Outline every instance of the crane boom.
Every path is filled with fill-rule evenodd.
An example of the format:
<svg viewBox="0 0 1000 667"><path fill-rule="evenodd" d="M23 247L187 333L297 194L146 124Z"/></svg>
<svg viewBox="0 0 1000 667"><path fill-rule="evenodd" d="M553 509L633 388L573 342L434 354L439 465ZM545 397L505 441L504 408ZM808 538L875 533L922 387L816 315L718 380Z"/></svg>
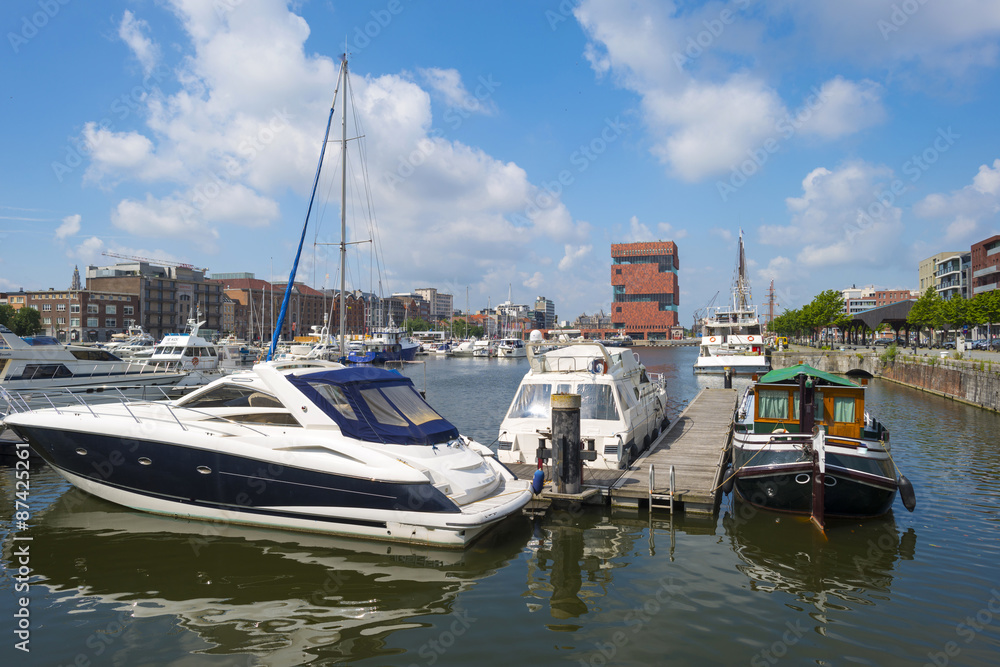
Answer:
<svg viewBox="0 0 1000 667"><path fill-rule="evenodd" d="M204 272L208 272L209 268L199 268L187 263L176 262L123 254L109 251L104 251L102 255L114 258L146 262L163 266L171 266Z"/></svg>

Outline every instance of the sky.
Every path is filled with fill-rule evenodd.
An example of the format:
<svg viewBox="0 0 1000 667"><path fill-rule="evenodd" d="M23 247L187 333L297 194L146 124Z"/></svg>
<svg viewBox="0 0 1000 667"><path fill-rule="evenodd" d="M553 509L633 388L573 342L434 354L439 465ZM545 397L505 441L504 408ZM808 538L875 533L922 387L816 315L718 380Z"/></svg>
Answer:
<svg viewBox="0 0 1000 667"><path fill-rule="evenodd" d="M0 80L4 96L0 118L0 290L68 288L74 266L114 264L110 253L191 264L215 273L245 272L285 282L303 226L342 57L346 50L351 74L349 146L365 158L348 156L348 287L387 294L434 286L475 310L507 300L531 304L539 294L553 300L560 320L611 309L611 243L668 240L678 243L681 325L715 298L728 300L742 228L755 304L762 305L773 279L778 311L802 306L823 290L873 284L888 289L916 288L918 262L941 251L958 251L1000 232L1000 3L995 0L890 0L677 2L644 0L519 1L161 0L10 0L3 11ZM297 277L316 288L339 286L338 248L340 238L339 143L330 142Z"/></svg>

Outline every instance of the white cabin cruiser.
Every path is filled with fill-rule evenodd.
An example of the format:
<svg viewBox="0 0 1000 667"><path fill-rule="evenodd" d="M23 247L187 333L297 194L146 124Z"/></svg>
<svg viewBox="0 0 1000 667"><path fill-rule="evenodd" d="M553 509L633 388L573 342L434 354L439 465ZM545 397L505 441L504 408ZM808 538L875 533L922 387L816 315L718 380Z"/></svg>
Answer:
<svg viewBox="0 0 1000 667"><path fill-rule="evenodd" d="M64 345L49 337L35 337L23 339L4 326L0 324L0 391L0 408L15 394L27 402L37 391L46 393L46 403L65 404L76 402L76 395L85 394L90 399L106 393L109 399L120 398L122 391L130 396L141 397L152 387L172 387L185 378L186 373L175 369L149 367L143 363L126 361L101 348L78 345ZM152 395L161 397L162 393L154 388Z"/></svg>
<svg viewBox="0 0 1000 667"><path fill-rule="evenodd" d="M462 548L488 528L526 505L532 494L527 481L519 481L492 456L488 448L463 436L420 397L409 379L393 371L370 367L348 367L332 362L275 361L255 365L252 371L230 374L173 402L135 402L20 411L6 416L5 423L70 482L93 495L138 510L174 516Z"/></svg>
<svg viewBox="0 0 1000 667"><path fill-rule="evenodd" d="M742 231L739 238L737 265L732 291L732 302L730 306L710 310L702 325L702 336L699 356L694 365L694 372L698 374L724 374L728 368L737 374L764 374L770 370L770 363L756 307L751 304L751 290L747 273Z"/></svg>
<svg viewBox="0 0 1000 667"><path fill-rule="evenodd" d="M524 358L527 354L524 342L518 338L506 338L500 340L497 344L495 350L496 356L502 358Z"/></svg>
<svg viewBox="0 0 1000 667"><path fill-rule="evenodd" d="M661 374L647 373L636 354L628 348L608 348L598 342L556 342L527 342L530 369L523 379L500 427L498 457L504 463L534 463L538 460L539 433L551 427L551 396L555 393L573 393L581 395L581 440L598 455L595 461L584 462L588 466L603 469L626 467L643 452L667 424L665 380ZM554 345L554 349L542 354L536 353L539 347Z"/></svg>
<svg viewBox="0 0 1000 667"><path fill-rule="evenodd" d="M189 331L185 333L168 333L155 347L147 362L150 367L157 369L180 370L187 374L177 386L198 386L203 385L223 375L224 371L221 363L223 359L220 350L213 344L200 335L200 329L206 322L189 319L188 323Z"/></svg>

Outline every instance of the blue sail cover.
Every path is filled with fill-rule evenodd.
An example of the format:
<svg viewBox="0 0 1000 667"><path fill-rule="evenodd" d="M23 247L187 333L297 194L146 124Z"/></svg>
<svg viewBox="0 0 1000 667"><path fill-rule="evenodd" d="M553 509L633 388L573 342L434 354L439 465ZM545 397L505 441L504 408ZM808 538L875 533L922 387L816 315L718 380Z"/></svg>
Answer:
<svg viewBox="0 0 1000 667"><path fill-rule="evenodd" d="M368 442L379 442L387 444L426 445L440 444L457 438L459 434L457 428L433 410L414 389L412 381L399 373L381 368L360 366L287 377L290 382L337 423L345 436Z"/></svg>

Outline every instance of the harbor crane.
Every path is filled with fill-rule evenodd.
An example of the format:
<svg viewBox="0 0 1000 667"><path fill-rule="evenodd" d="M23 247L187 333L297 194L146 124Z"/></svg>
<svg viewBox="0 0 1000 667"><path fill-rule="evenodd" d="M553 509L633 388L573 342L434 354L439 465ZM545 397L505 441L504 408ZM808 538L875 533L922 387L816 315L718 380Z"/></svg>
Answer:
<svg viewBox="0 0 1000 667"><path fill-rule="evenodd" d="M114 258L135 261L140 261L163 266L169 266L183 268L207 273L209 270L207 267L203 268L195 267L191 264L130 255L122 254L109 251L104 251L102 255Z"/></svg>
<svg viewBox="0 0 1000 667"><path fill-rule="evenodd" d="M695 333L698 328L698 323L701 318L702 320L702 313L704 313L704 317L708 316L712 307L713 307L721 291L717 291L707 305L703 308L695 311L693 315L694 319L693 329L692 332Z"/></svg>

